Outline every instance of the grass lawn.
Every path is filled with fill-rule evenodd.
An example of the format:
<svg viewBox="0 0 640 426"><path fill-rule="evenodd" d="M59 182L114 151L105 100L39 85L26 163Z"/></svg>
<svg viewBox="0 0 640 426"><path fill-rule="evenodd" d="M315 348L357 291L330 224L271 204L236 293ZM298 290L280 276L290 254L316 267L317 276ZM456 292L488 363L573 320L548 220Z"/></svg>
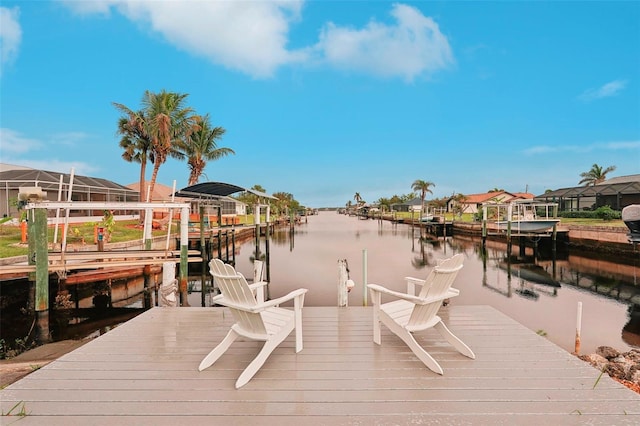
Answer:
<svg viewBox="0 0 640 426"><path fill-rule="evenodd" d="M21 244L21 231L20 227L6 224L0 225L0 258L24 255L28 254L28 248L26 244ZM116 222L113 228L110 243L121 242L136 240L141 240L143 235L143 230L136 220ZM96 223L86 223L82 224L70 224L67 238L67 244L94 244L95 229ZM54 227L50 226L48 232L49 243L53 243ZM153 236L159 236L166 235L166 230L155 230L151 232ZM58 244L61 240L61 226L58 229ZM175 232L178 228L179 224L174 223L173 228Z"/></svg>

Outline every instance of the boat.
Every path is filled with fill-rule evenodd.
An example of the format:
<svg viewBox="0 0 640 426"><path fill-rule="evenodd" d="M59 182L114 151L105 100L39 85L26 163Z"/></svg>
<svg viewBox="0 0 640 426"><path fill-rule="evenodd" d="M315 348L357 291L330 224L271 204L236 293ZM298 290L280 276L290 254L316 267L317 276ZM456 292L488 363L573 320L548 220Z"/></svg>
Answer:
<svg viewBox="0 0 640 426"><path fill-rule="evenodd" d="M640 204L633 204L625 207L622 210L621 216L623 221L629 230L630 231L627 235L629 242L634 243L640 243Z"/></svg>
<svg viewBox="0 0 640 426"><path fill-rule="evenodd" d="M507 209L506 220L498 220L496 223L500 230L506 230L510 228L512 232L529 233L543 233L552 230L561 220L549 216L549 207L553 207L557 206L556 204L542 203L536 203L531 200L518 200L512 202L507 205ZM544 217L539 216L537 211L544 208L545 213Z"/></svg>
<svg viewBox="0 0 640 426"><path fill-rule="evenodd" d="M523 220L511 221L511 230L526 233L539 233L546 232L550 230L561 221L558 219L547 219L543 220L537 219L539 220ZM508 227L509 221L498 221L497 223L500 229L506 230Z"/></svg>
<svg viewBox="0 0 640 426"><path fill-rule="evenodd" d="M434 216L431 214L426 214L420 218L420 222L431 222L434 220Z"/></svg>

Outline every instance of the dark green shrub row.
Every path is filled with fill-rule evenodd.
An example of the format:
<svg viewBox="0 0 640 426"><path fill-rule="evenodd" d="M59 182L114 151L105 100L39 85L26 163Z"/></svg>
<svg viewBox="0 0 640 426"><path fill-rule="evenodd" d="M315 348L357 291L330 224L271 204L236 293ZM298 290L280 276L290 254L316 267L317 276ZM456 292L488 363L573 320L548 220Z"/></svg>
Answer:
<svg viewBox="0 0 640 426"><path fill-rule="evenodd" d="M569 218L597 219L601 219L606 221L609 220L621 219L621 212L616 210L611 209L610 206L603 206L594 210L572 211L563 211L558 213L558 217Z"/></svg>

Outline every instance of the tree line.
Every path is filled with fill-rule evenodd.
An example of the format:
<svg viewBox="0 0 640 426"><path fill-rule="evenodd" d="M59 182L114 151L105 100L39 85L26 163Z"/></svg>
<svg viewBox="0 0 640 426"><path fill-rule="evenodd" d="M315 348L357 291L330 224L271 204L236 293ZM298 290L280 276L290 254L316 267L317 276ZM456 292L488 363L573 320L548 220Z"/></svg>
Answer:
<svg viewBox="0 0 640 426"><path fill-rule="evenodd" d="M425 201L427 193L433 194L431 189L435 184L429 181L418 179L413 182L411 186L413 192L403 195L394 195L389 198L380 197L375 203L383 210L390 211L393 204L398 204L405 203L419 196L421 200L421 216L425 211ZM606 179L608 174L616 170L616 166L603 167L597 164L593 164L590 170L579 174L581 178L579 185L591 186L603 183ZM446 207L446 203L452 197L444 197L432 200L428 203L435 207L440 208ZM355 207L365 206L366 202L358 191L354 196ZM452 195L457 204L464 200L465 195L459 193ZM351 209L353 206L350 199L346 204L346 209ZM505 191L496 187L487 192L492 192Z"/></svg>

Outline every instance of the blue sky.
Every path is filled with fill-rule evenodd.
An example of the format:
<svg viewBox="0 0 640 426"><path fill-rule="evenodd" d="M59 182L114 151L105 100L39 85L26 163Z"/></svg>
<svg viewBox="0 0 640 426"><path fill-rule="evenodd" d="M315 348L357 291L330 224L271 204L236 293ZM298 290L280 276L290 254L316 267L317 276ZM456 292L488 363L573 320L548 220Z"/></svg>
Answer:
<svg viewBox="0 0 640 426"><path fill-rule="evenodd" d="M218 146L233 148L236 154L208 164L203 180L222 181L248 187L259 184L269 192L289 192L305 206L344 206L358 192L368 202L409 192L415 179L434 182L433 197L478 193L497 187L514 192L528 191L538 195L549 189L575 186L592 164L618 167L609 177L640 173L640 2L518 2L250 1L15 1L3 0L0 6L1 65L0 84L0 161L56 171L101 177L125 184L138 181L139 165L122 161L115 127L119 114L112 101L138 109L144 90L188 93L187 103L199 113L211 113L212 123L228 130ZM187 163L170 160L160 167L158 182L168 185L187 186Z"/></svg>

